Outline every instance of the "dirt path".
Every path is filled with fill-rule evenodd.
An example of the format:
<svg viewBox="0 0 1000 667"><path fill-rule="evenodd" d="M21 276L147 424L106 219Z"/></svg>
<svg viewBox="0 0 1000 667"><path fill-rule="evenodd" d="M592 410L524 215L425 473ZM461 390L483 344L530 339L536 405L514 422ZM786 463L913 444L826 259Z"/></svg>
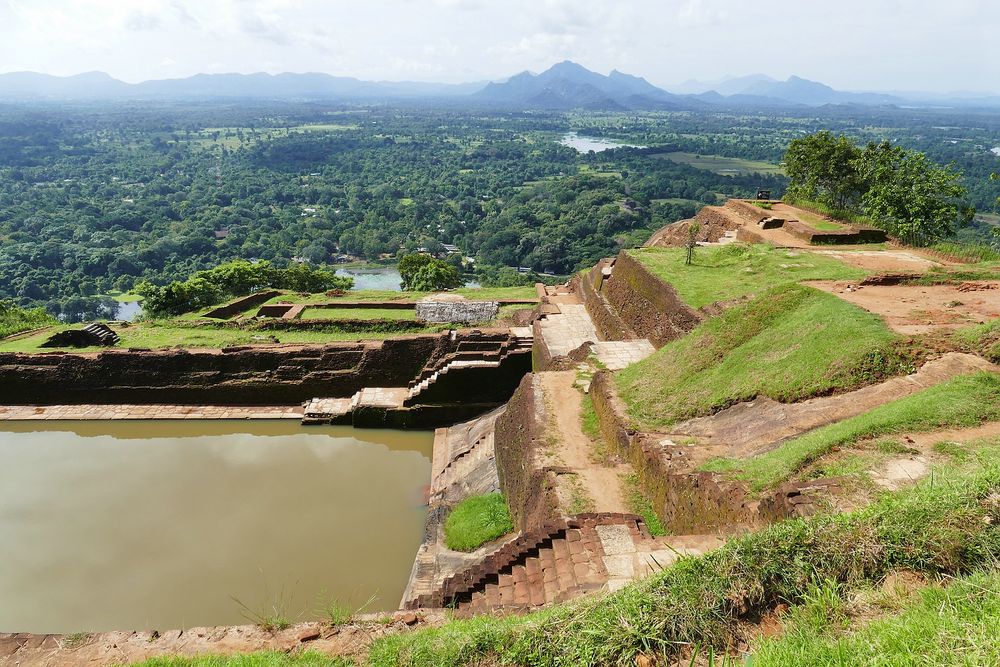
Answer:
<svg viewBox="0 0 1000 667"><path fill-rule="evenodd" d="M956 285L876 285L860 286L855 283L839 281L810 281L809 285L833 294L872 313L882 316L891 329L904 334L918 334L940 329L950 329L984 322L1000 317L1000 281L969 281Z"/></svg>
<svg viewBox="0 0 1000 667"><path fill-rule="evenodd" d="M627 464L606 466L594 461L594 445L588 436L583 433L581 425L581 392L574 386L576 371L542 372L540 376L547 403L551 408L550 413L558 432L558 450L553 454L561 465L571 469L578 475L585 491L594 502L594 512L629 512L621 491L620 475L631 470Z"/></svg>

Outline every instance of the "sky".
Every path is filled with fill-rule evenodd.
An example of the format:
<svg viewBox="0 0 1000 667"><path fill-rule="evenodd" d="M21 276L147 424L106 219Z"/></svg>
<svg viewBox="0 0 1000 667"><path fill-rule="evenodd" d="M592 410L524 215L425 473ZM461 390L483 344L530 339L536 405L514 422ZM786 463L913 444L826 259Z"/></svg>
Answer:
<svg viewBox="0 0 1000 667"><path fill-rule="evenodd" d="M782 79L794 74L847 90L1000 92L1000 60L995 51L1000 29L1000 2L994 0L627 0L0 0L0 72L29 70L59 75L101 70L128 82L222 72L322 72L365 79L455 82L497 80L525 70L537 72L568 58L603 74L615 69L644 77L661 87L691 79L708 80L760 72Z"/></svg>

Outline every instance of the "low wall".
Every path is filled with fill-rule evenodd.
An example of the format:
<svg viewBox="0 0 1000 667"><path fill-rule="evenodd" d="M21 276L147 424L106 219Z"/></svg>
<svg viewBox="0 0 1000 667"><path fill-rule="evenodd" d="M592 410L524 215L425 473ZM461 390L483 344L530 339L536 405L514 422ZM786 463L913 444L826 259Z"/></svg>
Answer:
<svg viewBox="0 0 1000 667"><path fill-rule="evenodd" d="M280 295L281 291L267 290L237 299L225 305L211 310L202 316L217 319L228 319L259 305L263 304L271 299Z"/></svg>
<svg viewBox="0 0 1000 667"><path fill-rule="evenodd" d="M795 220L790 220L785 222L783 229L788 233L811 244L848 244L877 243L887 241L887 236L884 231L875 228L863 226L851 226L842 231L820 231L801 221Z"/></svg>
<svg viewBox="0 0 1000 667"><path fill-rule="evenodd" d="M682 301L672 286L653 275L637 260L624 251L616 257L613 275L603 283L601 293L613 310L638 338L647 338L655 345L659 347L688 333L702 320L702 315Z"/></svg>
<svg viewBox="0 0 1000 667"><path fill-rule="evenodd" d="M552 523L560 518L552 473L551 469L537 465L538 453L545 445L544 440L547 416L539 378L534 374L525 376L509 401L505 412L496 420L494 436L497 470L501 489L507 499L516 528L521 531L527 532Z"/></svg>
<svg viewBox="0 0 1000 667"><path fill-rule="evenodd" d="M477 339L477 331L459 332L452 338L448 333L404 337L390 340L308 346L245 346L215 350L111 351L84 354L64 353L34 354L0 353L0 404L147 403L293 405L317 396L349 397L365 386L405 387L427 363L456 350L461 341ZM466 401L476 403L475 387L470 387Z"/></svg>
<svg viewBox="0 0 1000 667"><path fill-rule="evenodd" d="M725 207L750 224L756 224L765 219L773 216L772 211L752 204L746 201L738 199L730 199L726 202Z"/></svg>
<svg viewBox="0 0 1000 667"><path fill-rule="evenodd" d="M606 260L602 260L586 274L574 278L574 287L581 296L601 340L623 340L634 339L639 337L609 304L602 294L605 279L603 272L604 268L612 263Z"/></svg>
<svg viewBox="0 0 1000 667"><path fill-rule="evenodd" d="M465 323L469 324L487 322L495 318L499 310L499 302L495 301L423 301L416 304L416 318L422 321L434 323Z"/></svg>
<svg viewBox="0 0 1000 667"><path fill-rule="evenodd" d="M596 374L591 383L590 392L602 435L608 443L618 448L620 455L631 463L639 478L640 485L667 530L680 535L730 529L761 521L756 502L749 494L746 485L741 482L729 480L718 474L697 471L690 458L690 446L664 446L651 437L636 432L629 427L624 407L614 390L613 374L603 371ZM771 506L775 515L780 514L785 506L776 502Z"/></svg>

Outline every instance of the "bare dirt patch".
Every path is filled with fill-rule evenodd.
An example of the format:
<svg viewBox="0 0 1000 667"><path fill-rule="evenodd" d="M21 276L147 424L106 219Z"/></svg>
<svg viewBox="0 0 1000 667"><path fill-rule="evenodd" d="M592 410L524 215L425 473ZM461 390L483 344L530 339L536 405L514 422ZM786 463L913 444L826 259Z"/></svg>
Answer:
<svg viewBox="0 0 1000 667"><path fill-rule="evenodd" d="M629 513L621 489L620 475L630 472L630 467L624 464L606 465L595 461L593 442L583 432L581 426L581 393L574 385L576 378L576 371L563 371L540 373L547 403L551 406L552 425L557 431L553 444L553 458L572 472L574 479L568 481L568 494L572 504L572 497L584 493L594 502L589 511Z"/></svg>
<svg viewBox="0 0 1000 667"><path fill-rule="evenodd" d="M833 250L813 250L817 254L831 256L849 265L878 273L892 273L903 272L922 273L941 264L908 251L900 250L855 250L851 251Z"/></svg>
<svg viewBox="0 0 1000 667"><path fill-rule="evenodd" d="M860 286L856 283L837 281L813 281L810 285L833 294L862 308L883 317L890 328L902 334L918 334L982 323L1000 317L1000 281L972 281L955 285L880 285Z"/></svg>

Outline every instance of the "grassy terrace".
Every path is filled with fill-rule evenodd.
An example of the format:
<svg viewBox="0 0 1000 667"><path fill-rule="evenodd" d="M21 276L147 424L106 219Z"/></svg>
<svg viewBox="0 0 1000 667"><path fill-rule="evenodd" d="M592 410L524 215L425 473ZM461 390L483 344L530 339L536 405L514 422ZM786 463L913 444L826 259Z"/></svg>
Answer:
<svg viewBox="0 0 1000 667"><path fill-rule="evenodd" d="M752 300L702 323L686 336L667 345L643 361L632 365L615 375L619 393L628 407L629 416L640 429L654 430L690 417L710 414L738 402L764 395L787 403L817 395L857 388L910 369L896 350L897 338L878 317L833 296L803 285L786 284L767 290Z"/></svg>
<svg viewBox="0 0 1000 667"><path fill-rule="evenodd" d="M805 613L822 585L828 604L846 601L877 586L890 571L911 570L931 577L956 575L979 568L995 570L1000 546L1000 508L988 499L1000 489L1000 451L995 447L978 451L972 461L940 467L932 478L910 490L882 496L874 505L852 514L786 521L763 530L731 539L725 546L702 557L686 558L641 582L607 596L580 600L524 616L484 617L450 622L443 627L386 637L374 643L369 663L379 666L518 664L547 665L634 665L638 654L661 657L655 664L673 664L693 645L718 649L735 645L743 632L740 621L751 621L780 602L794 605L792 614ZM991 605L982 620L950 612L951 632L937 632L905 612L894 621L902 628L921 627L920 644L933 655L944 655L955 646L976 645L977 655L996 656L996 645L984 631L995 614ZM775 647L760 646L761 655L780 656ZM891 636L873 626L873 641ZM774 660L758 664L801 664ZM958 660L956 664L993 664ZM889 661L876 664L913 664ZM807 664L857 664L842 662ZM957 658L971 653L952 653Z"/></svg>
<svg viewBox="0 0 1000 667"><path fill-rule="evenodd" d="M431 333L441 330L441 327L420 328L405 334L380 332L376 330L360 332L338 331L333 329L322 331L304 331L288 330L274 331L186 326L168 321L148 321L117 329L122 342L114 348L97 347L89 348L66 348L66 351L81 352L96 352L111 349L143 348L162 349L178 347L191 348L219 348L231 345L260 344L269 342L268 336L274 335L281 343L298 344L321 344L330 342L385 339L412 333ZM41 348L41 344L55 332L72 327L58 326L29 337L0 342L0 352L55 352L61 348Z"/></svg>
<svg viewBox="0 0 1000 667"><path fill-rule="evenodd" d="M272 299L266 303L334 303L338 301L416 301L427 297L432 293L424 292L406 292L387 290L357 290L347 292L343 296L331 297L321 293L305 295L289 292ZM460 288L448 292L464 296L470 300L496 300L505 299L538 300L534 287L528 286L504 288Z"/></svg>
<svg viewBox="0 0 1000 667"><path fill-rule="evenodd" d="M778 484L835 447L853 444L863 439L906 432L931 431L948 427L968 427L1000 419L1000 374L982 372L959 377L874 409L861 415L821 428L791 440L774 450L749 460L717 459L705 465L703 469L732 473L737 477L749 481L753 489L758 490Z"/></svg>
<svg viewBox="0 0 1000 667"><path fill-rule="evenodd" d="M853 280L865 277L867 272L846 265L837 259L803 251L776 249L764 244L730 244L725 246L697 249L692 266L684 265L684 248L647 248L629 251L630 255L643 264L649 271L675 288L682 299L693 308L699 308L715 302L741 297L772 286L807 280Z"/></svg>

